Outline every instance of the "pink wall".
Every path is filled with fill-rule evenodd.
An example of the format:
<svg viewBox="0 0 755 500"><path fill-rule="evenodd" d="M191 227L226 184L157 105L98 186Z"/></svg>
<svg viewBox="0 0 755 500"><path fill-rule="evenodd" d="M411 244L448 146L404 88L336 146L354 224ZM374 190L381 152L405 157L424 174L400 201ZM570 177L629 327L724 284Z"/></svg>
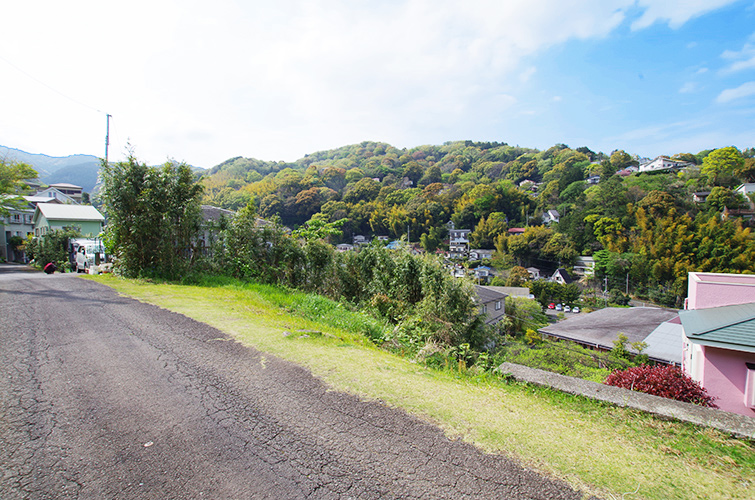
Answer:
<svg viewBox="0 0 755 500"><path fill-rule="evenodd" d="M703 347L704 359L702 378L702 384L709 394L718 398L715 402L720 409L749 416L755 418L755 410L746 407L744 403L744 395L747 372L746 362L755 363L755 353L749 353L707 346Z"/></svg>
<svg viewBox="0 0 755 500"><path fill-rule="evenodd" d="M755 302L755 275L712 273L689 273L687 309L699 309L729 305L735 305Z"/></svg>

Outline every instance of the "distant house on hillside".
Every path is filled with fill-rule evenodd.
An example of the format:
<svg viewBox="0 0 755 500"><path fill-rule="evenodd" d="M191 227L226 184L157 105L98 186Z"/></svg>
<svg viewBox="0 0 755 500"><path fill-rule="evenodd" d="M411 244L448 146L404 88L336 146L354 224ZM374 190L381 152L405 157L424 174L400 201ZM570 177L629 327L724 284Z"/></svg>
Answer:
<svg viewBox="0 0 755 500"><path fill-rule="evenodd" d="M61 203L68 204L80 204L80 201L78 201L73 197L63 192L56 188L51 186L41 191L39 191L32 197L40 201L47 199L47 201L51 200L55 200ZM79 195L79 200L81 199Z"/></svg>
<svg viewBox="0 0 755 500"><path fill-rule="evenodd" d="M50 185L50 188L56 189L60 192L72 198L76 203L81 204L82 200L83 187L72 184L66 183L56 183Z"/></svg>
<svg viewBox="0 0 755 500"><path fill-rule="evenodd" d="M683 161L675 160L665 156L659 156L651 161L640 165L639 170L641 172L645 172L662 171L681 168L691 165L691 163Z"/></svg>
<svg viewBox="0 0 755 500"><path fill-rule="evenodd" d="M578 256L572 269L577 276L593 276L594 274L595 262L593 257L589 256Z"/></svg>
<svg viewBox="0 0 755 500"><path fill-rule="evenodd" d="M707 201L707 197L709 196L711 192L709 191L699 191L693 193L693 202L697 204L704 203Z"/></svg>
<svg viewBox="0 0 755 500"><path fill-rule="evenodd" d="M222 226L225 222L230 223L236 212L218 207L207 205L201 205L202 219L201 227L198 245L200 252L207 253L212 246Z"/></svg>
<svg viewBox="0 0 755 500"><path fill-rule="evenodd" d="M574 281L568 273L564 268L558 268L551 277L551 280L560 284L568 284Z"/></svg>
<svg viewBox="0 0 755 500"><path fill-rule="evenodd" d="M554 209L550 210L549 210L543 214L543 223L546 224L554 223L558 223L560 218L560 215L558 211Z"/></svg>
<svg viewBox="0 0 755 500"><path fill-rule="evenodd" d="M528 267L526 269L530 276L530 279L534 280L538 280L542 278L540 269L535 267Z"/></svg>
<svg viewBox="0 0 755 500"><path fill-rule="evenodd" d="M476 260L491 259L495 251L491 249L473 249L469 251L469 260Z"/></svg>
<svg viewBox="0 0 755 500"><path fill-rule="evenodd" d="M744 197L744 198L750 206L751 208L755 208L755 203L754 205L752 201L748 195L755 194L755 183L745 183L736 187L735 191Z"/></svg>

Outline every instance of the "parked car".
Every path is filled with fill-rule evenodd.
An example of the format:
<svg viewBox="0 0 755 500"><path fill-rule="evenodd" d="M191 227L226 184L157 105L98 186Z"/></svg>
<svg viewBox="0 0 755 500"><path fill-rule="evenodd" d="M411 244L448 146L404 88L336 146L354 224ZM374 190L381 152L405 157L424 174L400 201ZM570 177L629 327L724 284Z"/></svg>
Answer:
<svg viewBox="0 0 755 500"><path fill-rule="evenodd" d="M577 306L575 306L572 311L574 313L578 313L580 312L580 308Z"/></svg>
<svg viewBox="0 0 755 500"><path fill-rule="evenodd" d="M555 309L555 303L551 303L547 305L548 309Z"/></svg>
<svg viewBox="0 0 755 500"><path fill-rule="evenodd" d="M571 312L571 310L570 306L566 305L565 307L564 305L564 312Z"/></svg>
<svg viewBox="0 0 755 500"><path fill-rule="evenodd" d="M560 304L556 304L555 309L557 311L562 311L563 307L562 308L562 304L558 303Z"/></svg>

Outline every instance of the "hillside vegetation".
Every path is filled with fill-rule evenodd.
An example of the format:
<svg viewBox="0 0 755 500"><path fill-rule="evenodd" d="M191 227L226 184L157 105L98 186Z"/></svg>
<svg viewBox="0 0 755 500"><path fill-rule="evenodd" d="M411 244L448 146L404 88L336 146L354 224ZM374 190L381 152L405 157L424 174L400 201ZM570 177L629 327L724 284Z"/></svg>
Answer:
<svg viewBox="0 0 755 500"><path fill-rule="evenodd" d="M446 223L450 220L459 228L472 229L471 247L498 249L496 266L504 269L517 265L550 268L571 266L578 255L595 255L602 278L607 276L609 288L629 282L634 293L668 305L678 305L685 295L688 271L755 272L755 249L749 221L733 215L737 209L748 208L750 201L731 190L735 185L755 180L755 149L740 151L732 147L692 154L680 153L672 158L689 163L687 167L675 171L622 175L615 174L640 162L621 149L609 155L559 144L544 151L504 144L463 141L400 150L384 143L367 142L309 155L293 163L259 161L237 156L211 169L204 179L204 203L236 210L251 203L262 218L280 217L281 224L294 228L313 218L331 222L346 218L341 241L350 241L353 235L380 235L420 242L426 251L435 251L447 235ZM559 210L560 222L542 227L541 214L551 209ZM711 191L705 203L694 203L693 192ZM508 228L528 227L523 236L509 237ZM726 208L730 217L721 216Z"/></svg>

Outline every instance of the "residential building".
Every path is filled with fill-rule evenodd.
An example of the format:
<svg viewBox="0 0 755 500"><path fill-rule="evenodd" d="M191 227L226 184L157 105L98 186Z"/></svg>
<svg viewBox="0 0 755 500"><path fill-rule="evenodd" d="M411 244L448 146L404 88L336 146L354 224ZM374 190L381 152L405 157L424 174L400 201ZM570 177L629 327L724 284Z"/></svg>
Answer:
<svg viewBox="0 0 755 500"><path fill-rule="evenodd" d="M53 199L61 203L68 204L80 204L80 201L78 201L73 197L63 192L56 188L51 186L41 191L38 191L33 197L41 202L45 199L47 200L43 202L47 202Z"/></svg>
<svg viewBox="0 0 755 500"><path fill-rule="evenodd" d="M558 268L551 277L550 280L556 282L560 284L568 284L574 281L568 273L564 268Z"/></svg>
<svg viewBox="0 0 755 500"><path fill-rule="evenodd" d="M723 410L755 417L755 275L745 275L714 273L689 273L688 286L688 298L685 304L685 310L679 313L684 332L683 341L682 366L684 371L707 390L708 394L716 398L715 403Z"/></svg>
<svg viewBox="0 0 755 500"><path fill-rule="evenodd" d="M341 243L341 244L336 245L336 251L343 253L343 252L352 251L354 248L354 246L350 244L345 243Z"/></svg>
<svg viewBox="0 0 755 500"><path fill-rule="evenodd" d="M72 198L76 203L81 204L82 200L83 187L67 183L56 183L50 185L50 188L56 189L60 192Z"/></svg>
<svg viewBox="0 0 755 500"><path fill-rule="evenodd" d="M476 268L472 269L474 276L475 280L481 284L486 283L493 277L492 269L487 266L479 266Z"/></svg>
<svg viewBox="0 0 755 500"><path fill-rule="evenodd" d="M505 302L506 294L500 292L491 287L475 285L475 291L477 295L477 303L480 313L485 316L485 323L489 325L495 324L505 318Z"/></svg>
<svg viewBox="0 0 755 500"><path fill-rule="evenodd" d="M469 229L461 229L451 228L449 231L449 253L455 256L466 256L469 250L469 235L472 231Z"/></svg>
<svg viewBox="0 0 755 500"><path fill-rule="evenodd" d="M549 210L543 214L543 223L546 224L554 223L558 223L560 218L560 215L558 211L554 209L550 210Z"/></svg>
<svg viewBox="0 0 755 500"><path fill-rule="evenodd" d="M469 260L475 260L492 259L495 250L489 249L473 249L469 251Z"/></svg>
<svg viewBox="0 0 755 500"><path fill-rule="evenodd" d="M659 156L649 162L639 165L639 172L646 172L661 171L685 167L691 165L689 162L673 160L665 156Z"/></svg>
<svg viewBox="0 0 755 500"><path fill-rule="evenodd" d="M578 256L573 267L574 274L578 276L594 276L594 272L595 264L594 258L590 256Z"/></svg>
<svg viewBox="0 0 755 500"><path fill-rule="evenodd" d="M33 235L33 224L32 222L34 210L30 208L11 208L8 216L0 219L0 258L10 262L16 261L22 263L25 259L24 251L16 250L12 244L12 238L17 237L25 240L29 235Z"/></svg>
<svg viewBox="0 0 755 500"><path fill-rule="evenodd" d="M707 201L707 197L709 196L711 192L709 191L699 191L693 193L693 202L697 204L705 203Z"/></svg>
<svg viewBox="0 0 755 500"><path fill-rule="evenodd" d="M226 223L230 224L236 212L218 207L207 205L201 205L202 219L200 234L198 242L198 250L204 254L208 254L213 245L222 226ZM260 221L263 219L256 219Z"/></svg>
<svg viewBox="0 0 755 500"><path fill-rule="evenodd" d="M531 279L533 280L537 280L542 278L541 272L539 268L533 267L528 267L526 269L529 274Z"/></svg>
<svg viewBox="0 0 755 500"><path fill-rule="evenodd" d="M755 209L755 205L748 195L755 194L755 183L744 183L735 188L736 192L743 196L743 197L747 202L751 208Z"/></svg>
<svg viewBox="0 0 755 500"><path fill-rule="evenodd" d="M41 203L36 206L33 216L34 232L35 237L43 236L53 230L59 229L78 228L82 236L91 237L99 235L102 231L105 220L101 213L94 207L89 205L72 205L45 203Z"/></svg>

